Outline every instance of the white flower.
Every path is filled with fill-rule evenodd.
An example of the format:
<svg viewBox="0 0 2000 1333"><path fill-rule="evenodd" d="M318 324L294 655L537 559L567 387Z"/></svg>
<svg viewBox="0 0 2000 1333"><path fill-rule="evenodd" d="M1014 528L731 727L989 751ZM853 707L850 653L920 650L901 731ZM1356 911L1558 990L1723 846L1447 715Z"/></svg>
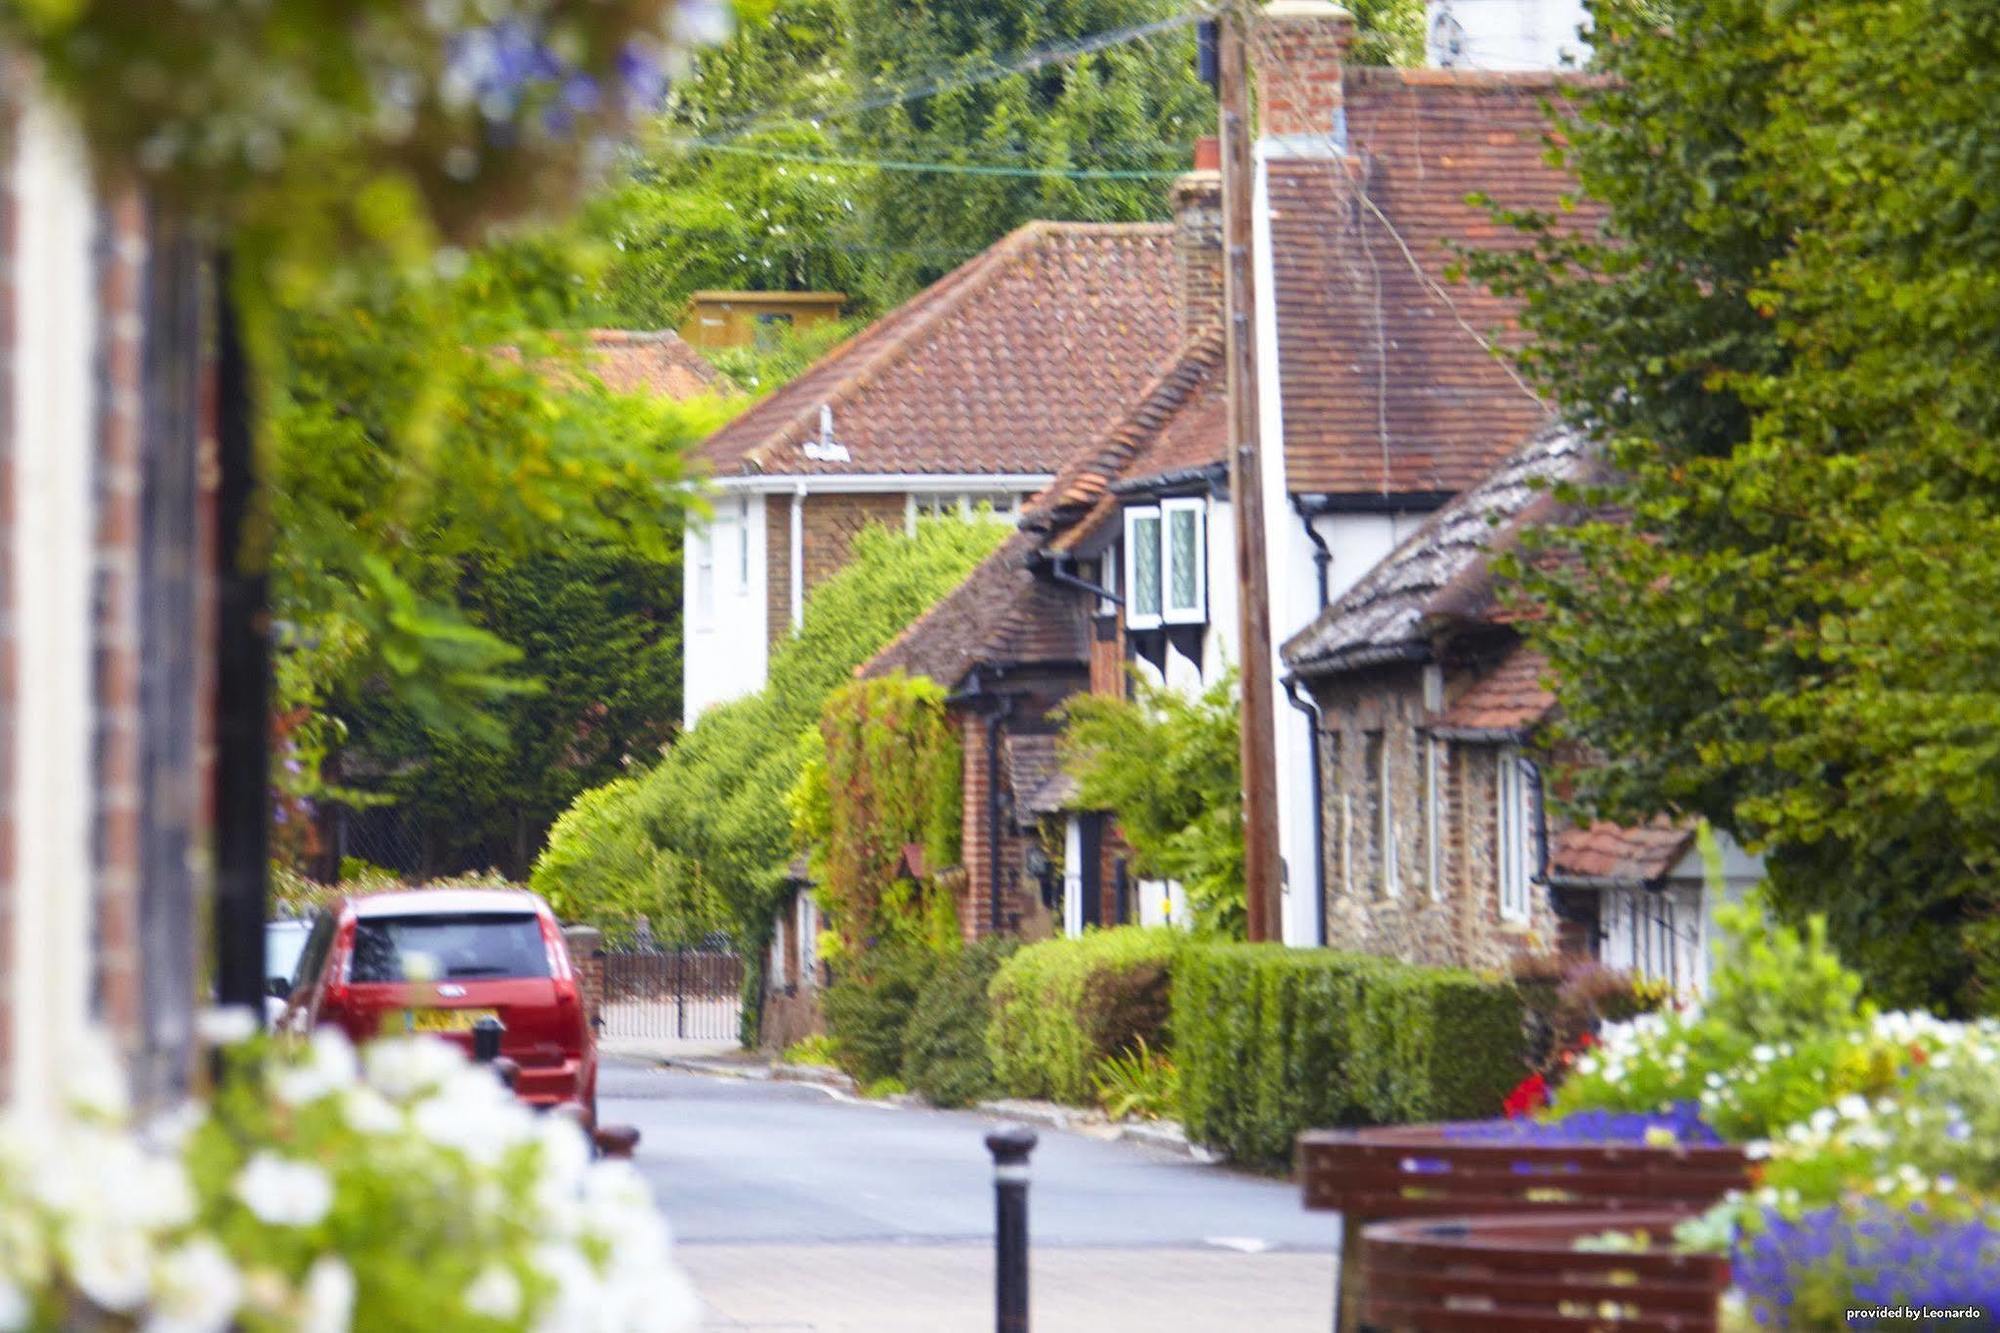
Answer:
<svg viewBox="0 0 2000 1333"><path fill-rule="evenodd" d="M350 1333L356 1294L356 1283L352 1271L344 1261L332 1255L323 1255L310 1267L303 1288L298 1333Z"/></svg>
<svg viewBox="0 0 2000 1333"><path fill-rule="evenodd" d="M31 1313L25 1294L16 1285L0 1277L0 1333L18 1333L26 1329Z"/></svg>
<svg viewBox="0 0 2000 1333"><path fill-rule="evenodd" d="M243 1282L227 1253L215 1240L201 1235L164 1257L159 1267L157 1292L151 1314L144 1327L145 1333L219 1333L228 1328L242 1298Z"/></svg>
<svg viewBox="0 0 2000 1333"><path fill-rule="evenodd" d="M1751 1052L1752 1059L1759 1063L1768 1063L1773 1060L1775 1053L1774 1048L1767 1044L1760 1043L1754 1047Z"/></svg>
<svg viewBox="0 0 2000 1333"><path fill-rule="evenodd" d="M279 1099L292 1106L303 1105L348 1088L355 1082L359 1066L351 1046L339 1029L321 1028L316 1030L311 1040L306 1058L297 1064L282 1068L275 1077L273 1087Z"/></svg>
<svg viewBox="0 0 2000 1333"><path fill-rule="evenodd" d="M405 1127L404 1113L371 1087L359 1086L349 1089L342 1098L340 1104L343 1115L349 1126L360 1133L378 1136L396 1133Z"/></svg>
<svg viewBox="0 0 2000 1333"><path fill-rule="evenodd" d="M1850 1093L1839 1100L1836 1104L1836 1109L1842 1118L1850 1120L1861 1120L1869 1115L1869 1105L1863 1097Z"/></svg>
<svg viewBox="0 0 2000 1333"><path fill-rule="evenodd" d="M91 1301L106 1311L121 1313L135 1310L147 1297L151 1288L152 1253L146 1235L136 1228L88 1223L67 1228L64 1237L64 1250L69 1274L76 1287Z"/></svg>
<svg viewBox="0 0 2000 1333"><path fill-rule="evenodd" d="M535 1268L554 1284L555 1290L534 1326L535 1333L569 1333L573 1330L594 1330L604 1325L604 1291L595 1271L579 1250L567 1245L545 1244L536 1248L533 1260Z"/></svg>
<svg viewBox="0 0 2000 1333"><path fill-rule="evenodd" d="M522 1302L522 1288L514 1274L503 1266L492 1264L483 1269L464 1294L464 1305L468 1312L497 1320L512 1320L518 1316Z"/></svg>
<svg viewBox="0 0 2000 1333"><path fill-rule="evenodd" d="M73 1042L62 1063L61 1088L64 1104L79 1114L121 1121L130 1114L130 1099L121 1061L105 1034L90 1029Z"/></svg>
<svg viewBox="0 0 2000 1333"><path fill-rule="evenodd" d="M212 1006L200 1010L196 1016L196 1030L201 1042L211 1046L226 1047L248 1041L256 1035L259 1029L258 1017L248 1006L232 1005L228 1006Z"/></svg>
<svg viewBox="0 0 2000 1333"><path fill-rule="evenodd" d="M333 1184L325 1172L314 1164L286 1159L268 1151L258 1151L236 1179L235 1192L252 1213L267 1224L304 1227L315 1225L325 1217L333 1201Z"/></svg>
<svg viewBox="0 0 2000 1333"><path fill-rule="evenodd" d="M412 1124L421 1135L440 1146L455 1149L477 1164L495 1166L510 1149L535 1139L534 1119L486 1069L467 1066L461 1068L437 1090L437 1094L418 1103L411 1112Z"/></svg>
<svg viewBox="0 0 2000 1333"><path fill-rule="evenodd" d="M437 1087L467 1064L465 1057L456 1047L437 1039L408 1037L377 1040L368 1046L364 1057L368 1082L379 1092L393 1101L408 1101Z"/></svg>

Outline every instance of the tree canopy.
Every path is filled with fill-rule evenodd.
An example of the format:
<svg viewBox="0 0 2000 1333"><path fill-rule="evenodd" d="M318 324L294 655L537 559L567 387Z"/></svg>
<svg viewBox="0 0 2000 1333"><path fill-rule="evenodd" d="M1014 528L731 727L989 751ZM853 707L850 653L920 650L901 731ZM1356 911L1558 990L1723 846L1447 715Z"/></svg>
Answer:
<svg viewBox="0 0 2000 1333"><path fill-rule="evenodd" d="M1794 915L1823 910L1839 946L1885 1000L2000 1012L2000 697L1993 668L2000 639L1986 611L2000 582L2000 339L1999 154L1987 130L2000 106L2000 11L1941 0L1834 0L1798 7L1753 0L1601 0L1595 7L1597 60L1615 81L1568 125L1565 153L1587 194L1611 208L1601 237L1573 244L1544 231L1531 251L1474 264L1527 302L1528 366L1570 411L1599 425L1623 476L1600 500L1618 512L1551 538L1575 558L1540 562L1527 584L1547 610L1536 632L1559 675L1566 730L1598 759L1575 775L1582 806L1632 818L1664 809L1702 815L1767 851L1777 903Z"/></svg>

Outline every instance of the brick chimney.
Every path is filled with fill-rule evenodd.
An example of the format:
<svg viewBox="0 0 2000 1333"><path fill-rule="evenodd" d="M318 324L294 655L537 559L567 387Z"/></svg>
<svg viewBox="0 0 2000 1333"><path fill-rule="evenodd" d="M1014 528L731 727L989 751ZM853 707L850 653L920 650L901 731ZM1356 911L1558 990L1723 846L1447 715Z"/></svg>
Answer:
<svg viewBox="0 0 2000 1333"><path fill-rule="evenodd" d="M1353 16L1330 0L1271 0L1260 12L1250 37L1250 55L1258 102L1258 131L1269 155L1275 146L1277 156L1326 157L1346 152L1341 72L1355 33Z"/></svg>
<svg viewBox="0 0 2000 1333"><path fill-rule="evenodd" d="M1206 329L1221 327L1223 315L1224 268L1223 259L1223 223L1219 148L1216 138L1203 138L1196 143L1194 170L1175 181L1172 187L1175 259L1180 285L1182 342Z"/></svg>

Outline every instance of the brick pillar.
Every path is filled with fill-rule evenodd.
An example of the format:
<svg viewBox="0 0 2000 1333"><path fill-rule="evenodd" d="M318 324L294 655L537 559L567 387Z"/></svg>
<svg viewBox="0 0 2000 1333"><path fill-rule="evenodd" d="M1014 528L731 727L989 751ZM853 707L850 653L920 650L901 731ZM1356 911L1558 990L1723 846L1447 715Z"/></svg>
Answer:
<svg viewBox="0 0 2000 1333"><path fill-rule="evenodd" d="M962 858L965 870L965 896L961 903L961 925L966 938L971 941L992 932L990 908L990 854L988 802L989 780L985 720L975 713L960 713L961 743L964 757Z"/></svg>
<svg viewBox="0 0 2000 1333"><path fill-rule="evenodd" d="M1181 293L1181 329L1183 342L1198 332L1221 327L1223 314L1223 230L1220 170L1197 170L1176 180L1172 189L1175 258ZM1213 146L1213 139L1202 143Z"/></svg>
<svg viewBox="0 0 2000 1333"><path fill-rule="evenodd" d="M602 932L586 925L565 927L564 934L572 965L578 976L580 990L587 1019L595 1019L603 1012L605 1000L604 964L602 954Z"/></svg>

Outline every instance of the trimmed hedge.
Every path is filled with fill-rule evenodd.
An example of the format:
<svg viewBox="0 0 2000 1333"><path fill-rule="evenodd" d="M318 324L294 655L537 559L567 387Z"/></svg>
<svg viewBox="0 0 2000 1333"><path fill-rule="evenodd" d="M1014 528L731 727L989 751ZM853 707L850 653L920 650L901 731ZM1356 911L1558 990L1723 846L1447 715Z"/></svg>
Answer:
<svg viewBox="0 0 2000 1333"><path fill-rule="evenodd" d="M1183 1117L1190 1137L1241 1161L1278 1165L1290 1161L1295 1134L1306 1128L1413 1122L1491 1116L1523 1074L1522 1001L1510 983L1485 981L1465 971L1413 967L1366 955L1268 945L1187 945L1177 959L1173 990L1174 1055L1181 1071Z"/></svg>
<svg viewBox="0 0 2000 1333"><path fill-rule="evenodd" d="M1049 940L1023 948L1004 963L991 982L992 1020L986 1037L996 1080L1005 1094L1086 1105L1093 1097L1092 1074L1099 1061L1135 1047L1140 1038L1156 1050L1165 1046L1171 1010L1171 964L1186 936L1168 929L1121 928L1089 931L1077 938Z"/></svg>
<svg viewBox="0 0 2000 1333"><path fill-rule="evenodd" d="M991 1011L988 991L992 978L1004 960L1019 946L1017 941L1006 937L980 940L940 964L919 993L904 1036L903 1082L938 1107L965 1106L993 1094L996 1085L986 1040Z"/></svg>
<svg viewBox="0 0 2000 1333"><path fill-rule="evenodd" d="M905 1037L920 995L940 965L936 955L919 946L903 945L875 949L837 967L833 981L824 994L821 1004L828 1031L837 1041L841 1065L864 1087L903 1075Z"/></svg>

